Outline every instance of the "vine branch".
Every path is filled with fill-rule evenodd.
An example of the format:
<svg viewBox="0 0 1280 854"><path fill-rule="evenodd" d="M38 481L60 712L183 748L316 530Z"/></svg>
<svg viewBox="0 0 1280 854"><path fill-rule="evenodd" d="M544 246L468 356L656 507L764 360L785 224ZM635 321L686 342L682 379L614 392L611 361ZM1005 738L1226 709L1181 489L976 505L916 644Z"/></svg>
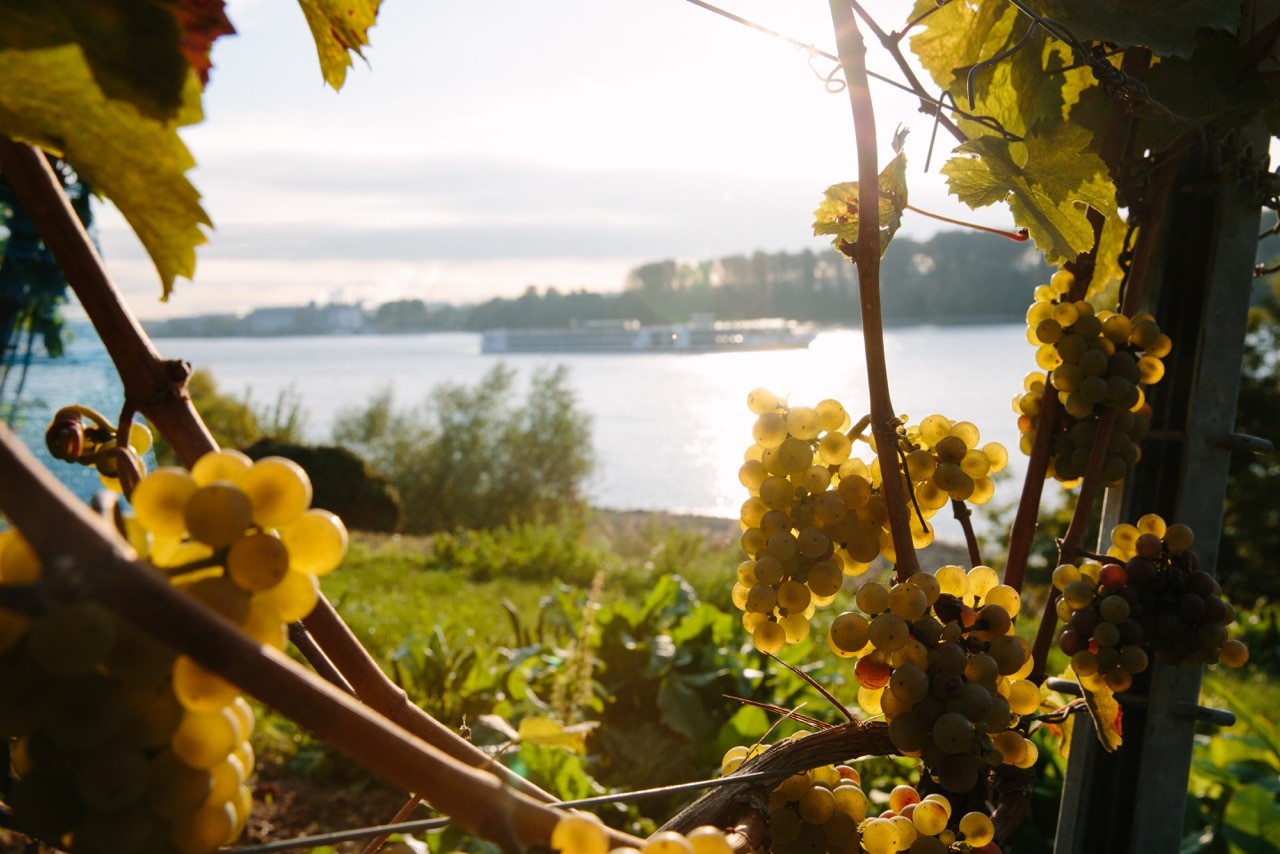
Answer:
<svg viewBox="0 0 1280 854"><path fill-rule="evenodd" d="M865 64L866 46L851 8L851 0L829 0L840 60L844 70L854 120L858 168L859 229L857 243L851 249L857 267L870 400L872 430L881 467L882 481L896 561L896 576L901 582L919 570L909 525L905 485L898 456L890 450L897 446L898 421L891 402L885 357L879 281L881 248L879 212L879 177L874 109L871 102Z"/></svg>

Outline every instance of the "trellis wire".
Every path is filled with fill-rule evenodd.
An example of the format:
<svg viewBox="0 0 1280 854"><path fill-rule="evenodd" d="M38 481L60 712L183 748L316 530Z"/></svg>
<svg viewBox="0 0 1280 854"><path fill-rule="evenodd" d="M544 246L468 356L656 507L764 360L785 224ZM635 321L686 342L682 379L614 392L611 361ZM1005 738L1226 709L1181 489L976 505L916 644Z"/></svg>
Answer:
<svg viewBox="0 0 1280 854"><path fill-rule="evenodd" d="M359 828L250 846L222 849L227 854L266 854L306 847L313 847L371 838L385 834L408 833L438 829L449 825L453 821L448 817L442 817ZM563 808L591 806L656 797L712 788L724 785L757 782L791 776L791 771L759 771L630 792L618 793L560 802L553 806Z"/></svg>

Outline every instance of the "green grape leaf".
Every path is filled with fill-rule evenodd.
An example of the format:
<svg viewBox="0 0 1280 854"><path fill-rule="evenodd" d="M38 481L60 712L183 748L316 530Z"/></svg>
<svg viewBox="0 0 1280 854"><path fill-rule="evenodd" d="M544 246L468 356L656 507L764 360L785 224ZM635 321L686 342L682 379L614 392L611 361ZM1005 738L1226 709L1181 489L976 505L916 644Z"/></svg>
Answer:
<svg viewBox="0 0 1280 854"><path fill-rule="evenodd" d="M957 77L957 71L974 65L998 53L1008 45L1020 13L1012 4L986 2L977 4L962 0L938 8L934 0L918 0L911 15L913 19L932 9L931 13L910 39L911 49L938 86L950 90ZM960 75L961 91L963 91L963 75ZM1019 38L1025 27L1017 31Z"/></svg>
<svg viewBox="0 0 1280 854"><path fill-rule="evenodd" d="M142 114L130 104L108 98L98 86L80 48L72 43L43 48L0 50L0 133L40 146L68 160L88 185L115 203L152 258L162 281L162 298L168 298L176 276L192 277L195 265L195 247L206 240L200 226L211 225L199 202L199 195L184 174L195 163L177 133L177 126L199 120L199 87L194 75L188 75L184 105L173 120L161 121Z"/></svg>
<svg viewBox="0 0 1280 854"><path fill-rule="evenodd" d="M1149 48L1158 56L1190 56L1196 45L1197 30L1203 28L1235 32L1240 20L1240 0L1030 0L1030 5L1042 14L1059 22L1080 39L1114 43L1119 46L1143 46Z"/></svg>
<svg viewBox="0 0 1280 854"><path fill-rule="evenodd" d="M1260 787L1242 786L1234 790L1223 817L1223 829L1230 854L1251 854L1274 850L1275 840L1280 837L1280 807L1274 794Z"/></svg>
<svg viewBox="0 0 1280 854"><path fill-rule="evenodd" d="M834 235L833 245L839 250L844 242L857 244L859 225L859 195L858 182L845 182L831 185L824 193L824 198L814 213L815 220L813 224L815 236ZM882 257L900 226L903 212L908 202L908 190L906 180L906 160L903 148L907 131L899 127L892 144L896 153L879 175L879 214Z"/></svg>
<svg viewBox="0 0 1280 854"><path fill-rule="evenodd" d="M353 64L352 53L363 58L362 48L368 44L367 32L376 22L380 0L298 0L313 35L324 80L335 89L340 89L344 83L348 69Z"/></svg>
<svg viewBox="0 0 1280 854"><path fill-rule="evenodd" d="M1112 691L1104 685L1097 692L1087 689L1080 683L1083 698L1100 743L1107 752L1114 752L1122 745L1122 728L1123 710L1115 699Z"/></svg>
<svg viewBox="0 0 1280 854"><path fill-rule="evenodd" d="M0 0L0 51L54 48L72 44L78 47L97 86L107 98L127 102L152 119L172 120L183 106L184 92L190 71L194 68L203 82L207 80L209 50L217 37L234 31L222 10L223 0L177 0L173 3L131 2L124 0Z"/></svg>
<svg viewBox="0 0 1280 854"><path fill-rule="evenodd" d="M959 154L941 168L951 192L974 209L1007 200L1016 224L1027 229L1050 263L1065 262L1092 248L1093 236L1084 206L1092 207L1107 217L1116 215L1115 191L1104 164L1089 148L1093 138L1086 130L1059 123L1047 135L1032 131L1021 144L990 136L972 139L958 147Z"/></svg>

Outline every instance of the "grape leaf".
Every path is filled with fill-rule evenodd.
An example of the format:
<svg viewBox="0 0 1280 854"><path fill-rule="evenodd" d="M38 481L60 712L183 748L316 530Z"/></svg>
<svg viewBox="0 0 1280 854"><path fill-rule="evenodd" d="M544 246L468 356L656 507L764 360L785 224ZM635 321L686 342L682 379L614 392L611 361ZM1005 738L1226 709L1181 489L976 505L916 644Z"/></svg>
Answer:
<svg viewBox="0 0 1280 854"><path fill-rule="evenodd" d="M223 0L179 0L174 12L182 28L183 38L179 48L188 63L195 72L203 85L208 83L211 64L210 55L213 43L221 36L234 34L235 30L225 13Z"/></svg>
<svg viewBox="0 0 1280 854"><path fill-rule="evenodd" d="M1274 850L1275 839L1280 838L1280 805L1273 794L1260 787L1240 786L1232 795L1223 817L1223 828L1229 854L1254 854Z"/></svg>
<svg viewBox="0 0 1280 854"><path fill-rule="evenodd" d="M1022 144L991 136L972 139L958 147L962 155L952 158L942 169L952 193L974 209L1007 200L1016 224L1027 229L1050 263L1069 261L1093 246L1093 233L1085 212L1086 205L1109 217L1116 214L1115 190L1104 164L1089 148L1093 138L1086 130L1056 123L1050 133L1031 132Z"/></svg>
<svg viewBox="0 0 1280 854"><path fill-rule="evenodd" d="M1121 46L1143 46L1149 48L1158 56L1190 56L1196 45L1197 30L1201 28L1235 31L1240 21L1240 0L1030 0L1030 5L1042 14L1059 22L1080 39L1108 42Z"/></svg>
<svg viewBox="0 0 1280 854"><path fill-rule="evenodd" d="M1100 742L1106 752L1113 752L1122 745L1122 728L1123 710L1115 699L1112 691L1103 683L1096 686L1098 690L1090 690L1081 683L1082 696Z"/></svg>
<svg viewBox="0 0 1280 854"><path fill-rule="evenodd" d="M174 3L115 0L0 0L0 50L53 48L68 45L78 46L97 86L107 98L126 101L151 118L172 120L182 107L187 79L192 66L206 81L209 49L216 38L233 31L222 10L222 0L178 0Z"/></svg>
<svg viewBox="0 0 1280 854"><path fill-rule="evenodd" d="M518 731L519 737L523 743L534 744L547 747L557 747L577 753L585 753L585 731L581 727L567 728L550 717L540 716L529 716L521 720Z"/></svg>
<svg viewBox="0 0 1280 854"><path fill-rule="evenodd" d="M843 182L828 187L824 194L824 199L814 213L815 219L813 226L815 236L834 235L833 245L839 250L843 242L857 244L859 225L859 197L858 182ZM896 154L879 174L879 214L882 257L901 224L902 215L908 201L908 190L906 182L906 160L903 148L907 131L900 127L893 140L893 148Z"/></svg>
<svg viewBox="0 0 1280 854"><path fill-rule="evenodd" d="M1011 4L990 2L974 3L969 0L955 0L937 9L934 0L917 0L912 17L918 17L930 8L934 10L910 39L911 49L939 87L950 90L957 77L957 70L971 66L998 53L1008 45L1016 21L1020 14Z"/></svg>
<svg viewBox="0 0 1280 854"><path fill-rule="evenodd" d="M177 126L199 120L199 85L189 73L184 104L174 120L160 121L142 114L130 104L108 98L98 86L79 47L71 43L53 47L0 51L0 133L40 146L67 159L85 181L116 204L151 256L162 281L162 298L168 298L176 276L192 277L195 265L195 247L206 240L201 227L211 224L199 203L199 195L184 174L195 163L177 133Z"/></svg>
<svg viewBox="0 0 1280 854"><path fill-rule="evenodd" d="M335 89L340 89L344 83L348 69L353 63L351 52L363 58L362 48L368 44L367 32L376 22L380 0L298 0L315 41L324 80Z"/></svg>

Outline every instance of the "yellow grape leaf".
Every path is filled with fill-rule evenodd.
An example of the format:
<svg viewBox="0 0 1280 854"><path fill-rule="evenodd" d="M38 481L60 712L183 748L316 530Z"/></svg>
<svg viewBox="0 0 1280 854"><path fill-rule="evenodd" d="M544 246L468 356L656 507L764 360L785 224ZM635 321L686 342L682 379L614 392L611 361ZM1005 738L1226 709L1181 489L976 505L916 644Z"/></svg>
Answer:
<svg viewBox="0 0 1280 854"><path fill-rule="evenodd" d="M585 753L585 731L579 727L566 727L549 717L527 717L520 721L518 731L521 742L542 746L563 748L579 754Z"/></svg>
<svg viewBox="0 0 1280 854"><path fill-rule="evenodd" d="M1122 726L1123 710L1115 699L1112 691L1099 679L1094 686L1095 690L1084 687L1083 680L1079 680L1086 707L1094 725L1095 731L1103 748L1108 752L1113 752L1122 745Z"/></svg>
<svg viewBox="0 0 1280 854"><path fill-rule="evenodd" d="M367 32L376 22L380 0L298 0L309 25L316 45L323 76L326 82L335 89L340 89L344 83L348 68L353 64L351 52L363 58L362 48L368 44Z"/></svg>
<svg viewBox="0 0 1280 854"><path fill-rule="evenodd" d="M908 202L908 191L906 181L906 160L903 148L907 131L900 127L892 141L896 155L879 174L879 214L882 257L900 226L903 212ZM824 193L824 198L814 213L815 220L813 224L815 236L834 235L833 245L840 249L842 242L856 243L859 229L859 191L857 182L844 182L830 186Z"/></svg>
<svg viewBox="0 0 1280 854"><path fill-rule="evenodd" d="M199 120L199 83L189 74L184 105L174 120L164 121L145 116L128 103L108 99L96 83L78 46L71 43L48 48L0 51L0 132L20 141L38 145L66 159L95 191L109 198L118 207L148 251L162 280L162 298L168 298L176 276L193 277L195 265L195 247L206 240L201 227L211 225L195 190L184 174L195 162L176 132L179 125Z"/></svg>

